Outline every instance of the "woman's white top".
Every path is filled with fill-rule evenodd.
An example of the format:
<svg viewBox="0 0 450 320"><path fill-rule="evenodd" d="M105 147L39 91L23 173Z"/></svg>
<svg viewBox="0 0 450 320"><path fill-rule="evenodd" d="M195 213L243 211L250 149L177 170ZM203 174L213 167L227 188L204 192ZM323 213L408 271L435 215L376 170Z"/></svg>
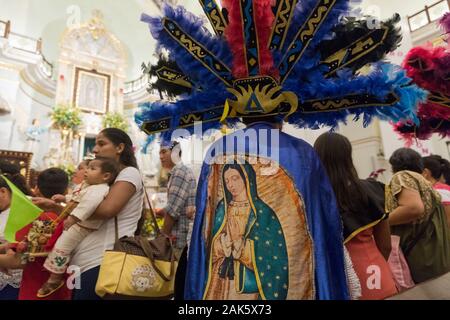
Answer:
<svg viewBox="0 0 450 320"><path fill-rule="evenodd" d="M8 209L2 212L0 212L0 245L2 245L6 243L6 241L4 237L4 235L6 224L9 216L9 212L10 210L8 207Z"/></svg>
<svg viewBox="0 0 450 320"><path fill-rule="evenodd" d="M98 230L91 233L83 240L75 250L70 265L80 267L80 272L84 272L100 265L105 251L113 249L115 238L115 228L114 217L105 222ZM121 171L115 181L115 183L122 181L128 182L135 186L136 191L125 206L117 216L118 220L119 238L126 236L133 236L136 230L138 222L142 214L143 194L142 178L139 170L133 167L127 167Z"/></svg>

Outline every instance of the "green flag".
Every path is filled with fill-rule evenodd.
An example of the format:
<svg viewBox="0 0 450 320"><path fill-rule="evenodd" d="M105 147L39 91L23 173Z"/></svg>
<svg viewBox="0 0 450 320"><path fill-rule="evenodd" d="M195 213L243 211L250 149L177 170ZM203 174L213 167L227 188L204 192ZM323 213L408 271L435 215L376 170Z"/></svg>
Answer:
<svg viewBox="0 0 450 320"><path fill-rule="evenodd" d="M5 233L4 237L8 242L13 243L17 242L16 239L16 233L39 217L42 210L35 205L28 199L26 195L21 192L14 184L9 181L6 177L2 176L2 177L7 183L12 192L9 216L5 228Z"/></svg>

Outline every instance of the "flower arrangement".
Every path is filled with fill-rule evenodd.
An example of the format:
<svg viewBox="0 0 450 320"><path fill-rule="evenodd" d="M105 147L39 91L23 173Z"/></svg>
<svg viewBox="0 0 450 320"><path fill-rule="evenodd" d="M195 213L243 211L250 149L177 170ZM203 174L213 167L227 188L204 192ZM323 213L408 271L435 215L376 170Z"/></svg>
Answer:
<svg viewBox="0 0 450 320"><path fill-rule="evenodd" d="M75 108L70 105L57 105L49 115L52 121L53 128L59 130L61 135L61 150L57 157L59 163L66 167L73 165L74 161L72 153L73 138L77 133L79 127L82 123L81 113L79 109ZM67 171L70 176L70 171L66 170Z"/></svg>
<svg viewBox="0 0 450 320"><path fill-rule="evenodd" d="M115 128L120 129L126 132L128 131L129 127L129 125L127 119L121 114L117 112L110 112L105 115L102 122L103 128Z"/></svg>
<svg viewBox="0 0 450 320"><path fill-rule="evenodd" d="M143 223L141 231L141 235L148 238L153 238L156 236L156 232L152 219L149 215L149 214L153 214L149 211L147 211L146 215L147 215L145 220ZM164 217L156 217L157 224L160 229L162 229L164 221Z"/></svg>
<svg viewBox="0 0 450 320"><path fill-rule="evenodd" d="M72 177L76 171L76 168L74 164L73 163L70 163L66 164L60 165L57 167L63 170L67 173L70 182L71 181Z"/></svg>
<svg viewBox="0 0 450 320"><path fill-rule="evenodd" d="M73 108L72 106L68 105L57 105L54 109L50 114L51 119L53 123L54 128L61 130L69 130L76 131L79 126L81 125L82 121L81 117L80 112L77 108Z"/></svg>

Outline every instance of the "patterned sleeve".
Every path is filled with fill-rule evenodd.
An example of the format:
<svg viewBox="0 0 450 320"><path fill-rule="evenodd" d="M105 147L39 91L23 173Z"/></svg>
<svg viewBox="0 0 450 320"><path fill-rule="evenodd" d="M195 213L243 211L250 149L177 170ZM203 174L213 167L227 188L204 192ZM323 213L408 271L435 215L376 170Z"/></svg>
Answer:
<svg viewBox="0 0 450 320"><path fill-rule="evenodd" d="M169 215L176 220L180 215L185 204L186 199L188 196L189 185L189 181L186 176L186 173L182 170L179 169L174 171L170 179L170 184L168 190L168 195L167 204L164 210Z"/></svg>
<svg viewBox="0 0 450 320"><path fill-rule="evenodd" d="M393 196L395 196L401 192L403 188L404 188L420 192L420 188L416 180L408 173L404 171L395 174L392 178L390 185L391 191Z"/></svg>
<svg viewBox="0 0 450 320"><path fill-rule="evenodd" d="M189 191L187 206L190 207L195 207L196 195L196 182L194 178L192 176L189 183L190 184Z"/></svg>

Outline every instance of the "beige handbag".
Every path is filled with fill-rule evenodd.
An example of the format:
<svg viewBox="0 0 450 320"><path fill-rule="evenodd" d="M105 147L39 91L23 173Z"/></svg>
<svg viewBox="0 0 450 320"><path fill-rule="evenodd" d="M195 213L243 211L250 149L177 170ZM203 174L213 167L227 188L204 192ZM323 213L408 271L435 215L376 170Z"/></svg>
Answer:
<svg viewBox="0 0 450 320"><path fill-rule="evenodd" d="M96 286L96 294L106 299L169 299L173 297L174 290L175 274L178 262L176 260L174 249L171 240L162 234L152 211L150 215L152 218L157 235L155 239L151 240L141 236L127 237L118 240L118 227L117 216L115 219L115 234L116 240L114 249L105 252L102 263L100 267L99 275ZM151 205L144 188L145 198L151 211Z"/></svg>

